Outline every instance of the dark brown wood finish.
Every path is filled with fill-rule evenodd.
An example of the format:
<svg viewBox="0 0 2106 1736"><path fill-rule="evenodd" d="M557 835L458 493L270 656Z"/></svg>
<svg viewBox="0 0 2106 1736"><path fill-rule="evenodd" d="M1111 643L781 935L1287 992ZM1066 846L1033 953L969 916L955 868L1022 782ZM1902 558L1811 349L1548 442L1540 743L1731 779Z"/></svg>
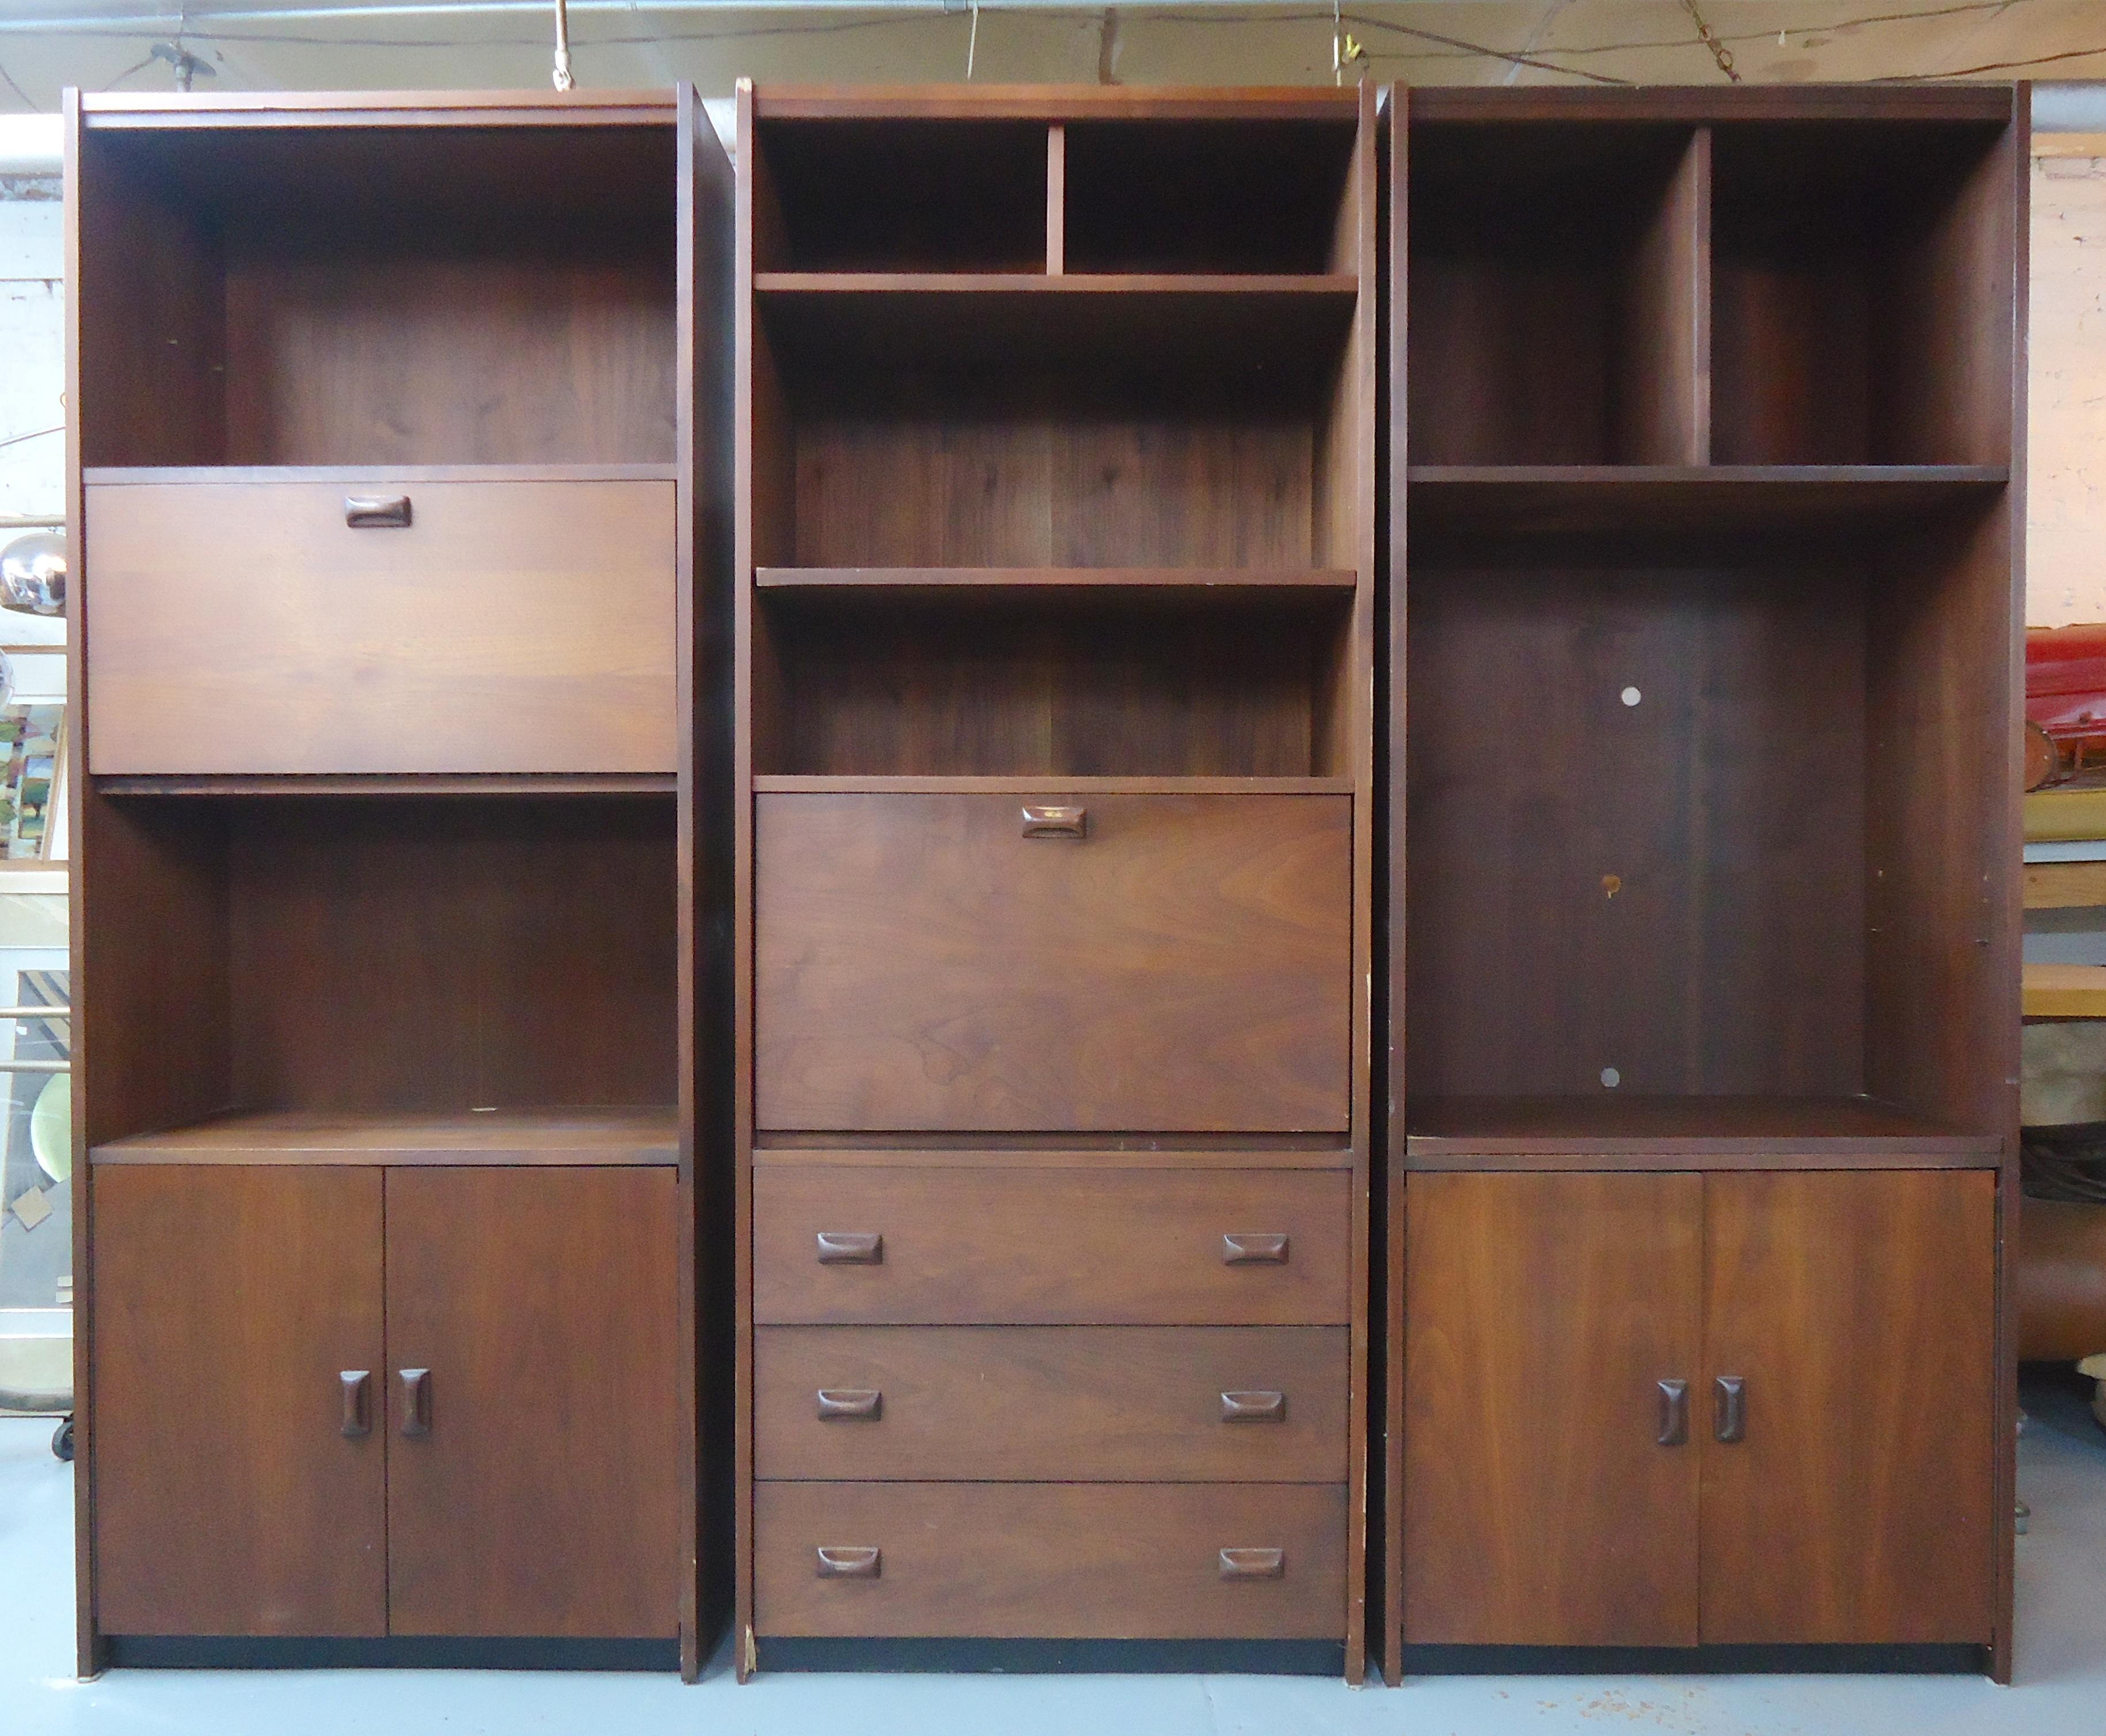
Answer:
<svg viewBox="0 0 2106 1736"><path fill-rule="evenodd" d="M1336 1170L916 1169L804 1167L758 1169L753 1176L754 1321L762 1324L1334 1325L1352 1319L1351 1269L1345 1244L1351 1222L1351 1173ZM822 1261L819 1236L880 1236L875 1259ZM1227 1238L1266 1238L1246 1251Z"/></svg>
<svg viewBox="0 0 2106 1736"><path fill-rule="evenodd" d="M1415 1176L1407 1183L1405 1483L1403 1630L1413 1644L1692 1645L1698 1640L1698 1452L1694 1408L1681 1441L1663 1445L1661 1381L1684 1382L1686 1404L1699 1403L1705 1182L1696 1175Z"/></svg>
<svg viewBox="0 0 2106 1736"><path fill-rule="evenodd" d="M1345 1593L1349 1533L1342 1487L1230 1484L1165 1485L805 1483L759 1486L755 1605L764 1663L765 1636L809 1635L982 1637L1335 1639ZM820 1574L818 1550L863 1572Z"/></svg>
<svg viewBox="0 0 2106 1736"><path fill-rule="evenodd" d="M550 1173L488 1167L441 1172L399 1170L387 1176L388 1608L393 1633L673 1637L682 1617L682 1383L668 1377L678 1366L677 1178L665 1170L602 1169ZM428 1433L412 1436L401 1370L428 1370Z"/></svg>
<svg viewBox="0 0 2106 1736"><path fill-rule="evenodd" d="M755 1471L760 1480L1262 1482L1342 1484L1346 1452L1347 1333L1340 1327L1089 1328L1001 1326L931 1327L765 1327L756 1331Z"/></svg>
<svg viewBox="0 0 2106 1736"><path fill-rule="evenodd" d="M1715 1643L1989 1642L1993 1634L1996 1464L1987 1447L1996 1409L1996 1179L1990 1174L1709 1176L1705 1185L1704 1392L1692 1394L1692 1429L1703 1427L1702 1637ZM1741 1382L1745 1439L1717 1439L1714 1392L1720 1381Z"/></svg>
<svg viewBox="0 0 2106 1736"><path fill-rule="evenodd" d="M1414 1302L1432 1283L1416 1268L1427 1186L1534 1183L1495 1170L1715 1170L1710 1189L1778 1190L1777 1222L1754 1212L1732 1258L1784 1263L1745 1313L1813 1387L1859 1356L1857 1333L1907 1336L1913 1309L1947 1282L1996 1286L1994 1343L1976 1314L1940 1369L1969 1393L1956 1415L1876 1447L1830 1420L1767 1489L1799 1515L1851 1498L1833 1527L1729 1523L1709 1483L1718 1456L1745 1448L1705 1440L1704 1638L1978 1642L2000 1679L2010 1672L2014 1326L1996 1255L2016 1207L2017 817L2027 90L1999 88L1416 91L1402 99L1390 156L1391 857L1389 1273ZM1407 1352L1421 1326L1392 1295L1384 1377L1394 1384L1387 1575L1408 1586L1445 1508L1418 1490L1447 1467L1420 1460L1407 1407L1448 1398ZM1925 1491L1964 1505L1969 1564L1942 1586L1880 1527ZM1382 1631L1392 1661L1433 1638L1409 1592ZM1799 1190L1839 1189L1837 1221L1794 1230ZM1645 138L1683 140L1673 174L1647 181ZM1838 1324L1821 1317L1824 1285L1871 1286ZM1638 667L1653 630L1678 641L1664 680ZM1989 1195L1996 1221L1922 1204ZM1821 1237L1862 1236L1880 1254L1844 1260ZM1715 1267L1709 1329L1741 1331L1724 1314Z"/></svg>
<svg viewBox="0 0 2106 1736"><path fill-rule="evenodd" d="M757 798L756 1126L779 1129L1344 1130L1351 1109L1351 805L1342 798L1108 796L1082 801L1055 787L1018 801L982 796L766 796ZM1071 815L1060 836L1033 814Z"/></svg>
<svg viewBox="0 0 2106 1736"><path fill-rule="evenodd" d="M93 1549L101 1629L124 1635L379 1635L388 1631L385 1383L382 1300L382 1177L374 1170L222 1169L204 1173L168 1168L75 1171L92 1187L97 1211L92 1312L98 1326L92 1378L99 1429ZM348 1399L346 1379L364 1382Z"/></svg>
<svg viewBox="0 0 2106 1736"><path fill-rule="evenodd" d="M538 1196L551 1236L571 1186L665 1190L641 1263L594 1290L571 1379L616 1342L636 1358L653 1451L631 1469L650 1515L646 1563L603 1550L597 1522L534 1572L560 1576L626 1631L680 1638L683 1665L698 1671L713 1615L696 1587L692 934L696 798L693 590L728 570L728 383L699 386L696 319L728 318L727 222L710 233L703 182L727 191L729 170L691 91L656 93L86 99L69 119L69 473L76 561L72 660L77 1116L81 1661L92 1672L112 1622L98 1573L95 1492L141 1425L99 1402L96 1316L137 1303L96 1290L93 1198L107 1188L247 1189L261 1199L331 1176L373 1194L370 1309L380 1310L379 1203L388 1167L445 1164L441 1181L509 1176ZM394 637L427 640L462 579L540 571L558 608L522 611L516 590L482 581L441 684L467 708L416 720L436 763L376 747L374 674L355 632L311 654L262 742L252 693L213 699L252 750L171 768L167 706L157 703L154 768L98 778L91 766L131 763L123 730L95 733L170 658L267 671L311 626L253 593L208 645L171 649L195 621L196 592L132 676L119 666L141 615L125 594L121 497L208 504L251 591L300 539L259 530L244 503L328 490L338 536L412 542L454 527ZM509 684L540 688L527 756L468 754ZM409 493L412 527L346 529L345 495ZM425 1631L462 1633L532 1575L501 1574L494 1599L428 1613ZM582 1430L559 1482L588 1505L609 1488ZM303 729L339 710L330 689L362 682L359 727L320 747ZM473 1563L532 1534L531 1512L492 1536L455 1534L455 1559ZM384 1576L379 1617L259 1629L341 1635L385 1632ZM518 1254L479 1222L455 1228L453 1255ZM518 542L518 529L582 490L615 505L614 516L565 510ZM468 496L514 505L459 520L441 506ZM650 1320L630 1330L630 1279L653 1290ZM525 1435L504 1448L513 1482L535 1474ZM549 558L595 571L571 598ZM521 1617L510 1632L608 1631ZM177 1609L159 1633L213 1632ZM629 645L594 675L594 647ZM374 1572L388 1568L376 1514Z"/></svg>

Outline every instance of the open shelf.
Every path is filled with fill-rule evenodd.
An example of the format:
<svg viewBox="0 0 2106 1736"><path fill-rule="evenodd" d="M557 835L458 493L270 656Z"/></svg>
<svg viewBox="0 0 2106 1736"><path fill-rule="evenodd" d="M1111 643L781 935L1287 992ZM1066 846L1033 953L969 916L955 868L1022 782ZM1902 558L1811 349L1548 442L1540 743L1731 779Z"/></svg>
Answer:
<svg viewBox="0 0 2106 1736"><path fill-rule="evenodd" d="M667 104L663 124L500 123L432 128L374 123L92 128L83 140L83 175L95 188L81 225L81 276L95 288L82 302L81 459L88 466L253 466L473 463L672 463L676 455L676 117Z"/></svg>
<svg viewBox="0 0 2106 1736"><path fill-rule="evenodd" d="M1521 123L1415 125L1410 129L1408 434L1413 462L1434 464L1694 463L1704 459L1702 318L1709 159L1703 133L1684 125Z"/></svg>
<svg viewBox="0 0 2106 1736"><path fill-rule="evenodd" d="M1848 1168L1852 1160L1886 1160L1910 1167L1994 1167L2003 1142L1993 1135L1969 1134L1885 1102L1861 1096L1638 1096L1602 1091L1593 1096L1470 1097L1414 1096L1409 1102L1407 1154L1411 1168L1647 1167L1651 1160L1697 1160L1713 1164L1741 1156L1762 1167L1786 1167L1796 1161Z"/></svg>
<svg viewBox="0 0 2106 1736"><path fill-rule="evenodd" d="M1979 261L2011 255L2009 160L1999 148L2006 123L1724 123L1715 128L1712 282L1712 458L1724 464L2006 463L2010 455L2013 311L2010 274L1981 269Z"/></svg>
<svg viewBox="0 0 2106 1736"><path fill-rule="evenodd" d="M1098 586L771 586L755 593L755 771L809 774L1311 778L1351 769L1340 720L1352 703L1344 676L1355 592L1337 585L1113 585Z"/></svg>
<svg viewBox="0 0 2106 1736"><path fill-rule="evenodd" d="M518 796L672 795L677 788L676 774L104 774L95 778L95 787L103 795L123 796Z"/></svg>
<svg viewBox="0 0 2106 1736"><path fill-rule="evenodd" d="M157 1026L181 1025L186 1052L203 1057L185 1075L186 1123L217 1112L289 1113L299 1119L257 1127L349 1139L356 1129L459 1124L467 1141L482 1126L506 1138L571 1137L561 1111L576 1105L596 1117L611 1106L659 1115L678 1097L678 908L676 805L670 796L312 796L294 801L232 795L99 803L105 862L118 854L154 864L158 877L152 921L116 931L132 963L121 1016L147 1044ZM486 1108L529 1112L521 1124L470 1114Z"/></svg>
<svg viewBox="0 0 2106 1736"><path fill-rule="evenodd" d="M1513 536L1580 536L1629 532L1738 533L1873 529L1979 500L2008 482L2008 469L2000 465L1634 465L1412 466L1408 473L1408 508L1413 530Z"/></svg>
<svg viewBox="0 0 2106 1736"><path fill-rule="evenodd" d="M91 1155L96 1163L178 1163L574 1165L677 1163L679 1142L675 1110L668 1107L525 1109L455 1113L235 1113L179 1128L123 1139L96 1148Z"/></svg>

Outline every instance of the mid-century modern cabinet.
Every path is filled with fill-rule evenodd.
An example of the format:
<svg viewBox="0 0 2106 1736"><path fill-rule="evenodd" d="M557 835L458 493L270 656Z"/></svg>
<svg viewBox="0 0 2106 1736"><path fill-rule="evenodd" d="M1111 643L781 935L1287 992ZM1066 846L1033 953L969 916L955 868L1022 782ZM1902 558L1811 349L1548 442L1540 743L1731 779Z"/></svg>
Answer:
<svg viewBox="0 0 2106 1736"><path fill-rule="evenodd" d="M2017 829L2027 92L2001 88L1400 92L1387 109L1388 1131L1386 1191L1382 1640L1388 1671L1513 1666L1531 1656L1586 1668L1591 1647L1657 1648L1652 1659L1835 1665L1879 1648L1889 1664L2010 1669L2014 1367L1998 1250L2016 1205Z"/></svg>
<svg viewBox="0 0 2106 1736"><path fill-rule="evenodd" d="M740 93L738 677L740 1357L739 1667L885 1658L923 1642L976 1642L949 1655L1118 1662L1127 1639L1357 1675L1362 1659L1378 195L1373 91L823 90L744 87Z"/></svg>
<svg viewBox="0 0 2106 1736"><path fill-rule="evenodd" d="M82 1665L140 1661L585 1657L697 1669L719 1617L699 1489L730 1469L697 1442L730 1394L696 1375L716 1317L710 1151L696 1142L697 1059L715 1044L696 895L721 886L729 842L697 796L714 753L728 532L728 164L691 90L651 94L77 99L69 113L74 536L76 1162L88 1182L78 1227Z"/></svg>

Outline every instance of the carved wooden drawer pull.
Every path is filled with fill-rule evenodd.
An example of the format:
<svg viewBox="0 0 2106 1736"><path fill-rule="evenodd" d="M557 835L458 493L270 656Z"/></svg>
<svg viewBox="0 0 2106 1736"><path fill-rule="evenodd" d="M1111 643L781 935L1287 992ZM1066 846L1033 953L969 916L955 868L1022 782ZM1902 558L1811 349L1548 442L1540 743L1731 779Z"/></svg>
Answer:
<svg viewBox="0 0 2106 1736"><path fill-rule="evenodd" d="M858 1389L819 1389L817 1393L817 1416L822 1420L878 1420L882 1415L882 1394L880 1390Z"/></svg>
<svg viewBox="0 0 2106 1736"><path fill-rule="evenodd" d="M817 1258L821 1264L879 1264L883 1263L883 1236L876 1232L838 1232L817 1231Z"/></svg>
<svg viewBox="0 0 2106 1736"><path fill-rule="evenodd" d="M1285 1395L1280 1391L1226 1391L1221 1393L1221 1420L1225 1422L1284 1422L1285 1414Z"/></svg>
<svg viewBox="0 0 2106 1736"><path fill-rule="evenodd" d="M1272 1232L1224 1234L1222 1259L1227 1264L1288 1263L1290 1238L1285 1233Z"/></svg>
<svg viewBox="0 0 2106 1736"><path fill-rule="evenodd" d="M1219 1551L1219 1577L1224 1580L1278 1580L1284 1577L1284 1550L1279 1548L1225 1547Z"/></svg>
<svg viewBox="0 0 2106 1736"><path fill-rule="evenodd" d="M816 1552L816 1577L822 1578L847 1578L876 1579L881 1577L881 1550L876 1547L818 1547Z"/></svg>

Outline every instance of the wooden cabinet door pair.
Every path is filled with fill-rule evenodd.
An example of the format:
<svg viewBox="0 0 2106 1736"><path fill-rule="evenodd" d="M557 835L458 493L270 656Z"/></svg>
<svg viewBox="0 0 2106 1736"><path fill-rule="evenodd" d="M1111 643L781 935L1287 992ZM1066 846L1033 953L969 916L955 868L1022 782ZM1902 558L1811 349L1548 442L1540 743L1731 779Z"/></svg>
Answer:
<svg viewBox="0 0 2106 1736"><path fill-rule="evenodd" d="M1648 1644L1988 1642L1992 1594L1995 1176L1987 1172L1421 1174L1408 1182L1404 1640L1408 1644Z"/></svg>
<svg viewBox="0 0 2106 1736"><path fill-rule="evenodd" d="M94 1172L93 1509L101 1628L119 1635L666 1637L678 1630L679 1428L668 1369L676 1356L674 1173L670 1168L385 1169L377 1167L106 1165Z"/></svg>

